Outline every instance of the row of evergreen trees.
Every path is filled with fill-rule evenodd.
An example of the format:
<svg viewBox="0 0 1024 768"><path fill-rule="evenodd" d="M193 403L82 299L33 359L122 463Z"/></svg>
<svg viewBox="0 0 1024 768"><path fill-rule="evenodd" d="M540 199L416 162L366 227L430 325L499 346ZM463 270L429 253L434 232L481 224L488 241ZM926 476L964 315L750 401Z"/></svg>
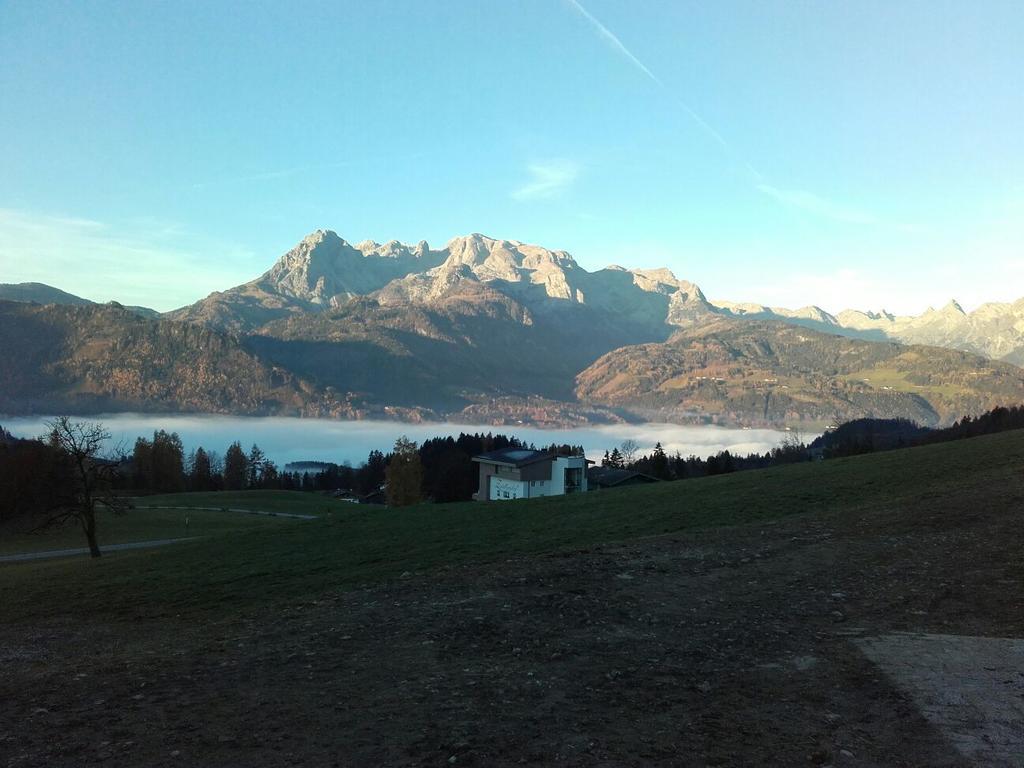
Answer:
<svg viewBox="0 0 1024 768"><path fill-rule="evenodd" d="M637 455L636 443L629 441L605 453L601 466L630 469L663 480L673 480L713 475L811 460L817 458L834 458L956 440L1024 428L1024 405L1008 407L997 407L979 416L966 416L948 427L939 429L926 428L906 419L859 419L847 422L805 445L797 432L790 434L781 445L763 454L735 455L726 450L707 458L666 454L661 444L657 444L650 454Z"/></svg>
<svg viewBox="0 0 1024 768"><path fill-rule="evenodd" d="M510 447L530 447L515 438L499 434L466 434L428 439L419 445L401 436L389 453L373 449L360 465L324 463L319 473L290 473L281 471L255 443L247 453L237 441L231 444L222 455L199 446L186 456L178 433L156 430L151 439L139 437L136 441L120 481L122 490L141 493L259 489L276 489L310 491L348 491L357 496L373 495L386 485L389 504L401 505L425 499L441 502L469 500L477 489L478 471L471 458L478 454ZM552 445L550 450L565 452L580 451L580 446Z"/></svg>
<svg viewBox="0 0 1024 768"><path fill-rule="evenodd" d="M722 474L745 470L810 460L811 456L807 446L803 444L798 435L793 435L785 440L782 445L762 454L754 453L743 456L734 454L727 450L705 458L694 455L683 457L679 451L669 456L659 441L650 454L639 454L635 443L628 441L606 453L600 466L632 470L665 481Z"/></svg>
<svg viewBox="0 0 1024 768"><path fill-rule="evenodd" d="M122 472L120 482L122 489L138 492L163 493L190 491L239 490L251 488L293 489L302 481L293 475L283 474L255 443L247 453L238 441L232 443L221 457L218 453L198 447L185 456L182 442L178 433L156 430L151 440L141 437L136 440L131 455L125 459L128 471Z"/></svg>

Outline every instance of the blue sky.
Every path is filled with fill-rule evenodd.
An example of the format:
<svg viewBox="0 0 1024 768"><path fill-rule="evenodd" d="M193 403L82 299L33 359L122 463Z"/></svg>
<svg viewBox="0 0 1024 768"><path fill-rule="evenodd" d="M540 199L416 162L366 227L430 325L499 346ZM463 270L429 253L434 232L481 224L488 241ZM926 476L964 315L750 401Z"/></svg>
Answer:
<svg viewBox="0 0 1024 768"><path fill-rule="evenodd" d="M71 2L6 0L0 11L0 282L42 281L88 297L169 309L254 277L312 229L331 228L350 241L396 239L440 244L471 231L570 250L583 266L669 267L712 297L793 306L815 302L834 312L848 306L916 312L956 297L966 306L1024 297L1024 5L1019 2L632 2L552 0L450 2Z"/></svg>

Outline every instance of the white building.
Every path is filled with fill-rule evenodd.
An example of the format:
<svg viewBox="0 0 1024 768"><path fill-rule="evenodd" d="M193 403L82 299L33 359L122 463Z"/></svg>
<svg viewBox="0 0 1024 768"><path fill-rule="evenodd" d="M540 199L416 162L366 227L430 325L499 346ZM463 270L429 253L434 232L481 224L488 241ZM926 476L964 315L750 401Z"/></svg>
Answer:
<svg viewBox="0 0 1024 768"><path fill-rule="evenodd" d="M480 501L494 501L568 494L587 491L587 461L585 456L560 456L549 452L518 448L506 448L477 456L472 460L480 466L479 487L473 498Z"/></svg>

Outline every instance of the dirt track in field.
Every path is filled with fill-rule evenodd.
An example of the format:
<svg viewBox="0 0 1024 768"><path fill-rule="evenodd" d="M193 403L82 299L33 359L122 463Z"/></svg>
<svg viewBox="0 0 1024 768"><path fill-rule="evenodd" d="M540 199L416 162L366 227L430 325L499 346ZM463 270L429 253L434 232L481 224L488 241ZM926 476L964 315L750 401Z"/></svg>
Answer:
<svg viewBox="0 0 1024 768"><path fill-rule="evenodd" d="M941 728L925 719L913 697L863 654L857 645L894 632L1024 638L1024 529L1018 509L944 509L940 499L929 513L902 514L898 508L861 515L806 517L575 552L410 574L386 584L218 623L67 626L61 623L0 629L0 766L231 766L329 765L847 766L970 766Z"/></svg>

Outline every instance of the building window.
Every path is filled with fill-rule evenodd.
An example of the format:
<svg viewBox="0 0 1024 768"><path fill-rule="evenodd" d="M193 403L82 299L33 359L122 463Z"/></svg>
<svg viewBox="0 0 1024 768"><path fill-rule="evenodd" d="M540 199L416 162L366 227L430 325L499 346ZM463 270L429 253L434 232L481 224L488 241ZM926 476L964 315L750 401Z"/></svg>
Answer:
<svg viewBox="0 0 1024 768"><path fill-rule="evenodd" d="M581 490L582 484L582 470L578 468L566 468L564 478L564 484L565 493L573 493Z"/></svg>

